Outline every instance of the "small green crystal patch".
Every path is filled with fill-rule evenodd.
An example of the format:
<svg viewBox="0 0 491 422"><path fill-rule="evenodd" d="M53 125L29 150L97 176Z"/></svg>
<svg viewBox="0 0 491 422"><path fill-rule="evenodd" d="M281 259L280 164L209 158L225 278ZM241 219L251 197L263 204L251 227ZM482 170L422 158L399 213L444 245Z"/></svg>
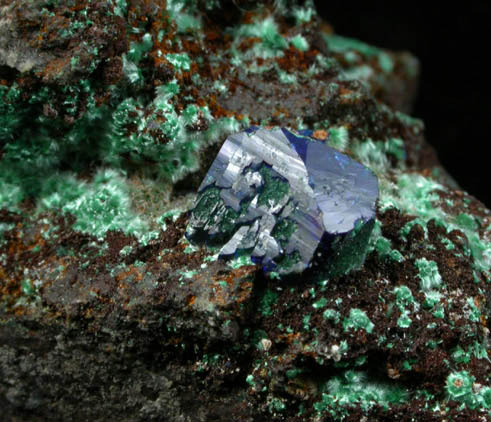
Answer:
<svg viewBox="0 0 491 422"><path fill-rule="evenodd" d="M274 228L272 232L272 236L277 239L282 247L285 248L288 242L293 234L298 228L298 224L294 221L288 218L285 218L278 221Z"/></svg>
<svg viewBox="0 0 491 422"><path fill-rule="evenodd" d="M349 408L359 406L365 411L376 405L387 407L394 404L402 404L406 402L408 398L408 391L394 383L372 381L367 373L360 371L348 370L341 376L337 376L328 381L324 388L321 401L314 404L315 410L320 414L327 413L338 420L344 420L349 414Z"/></svg>
<svg viewBox="0 0 491 422"><path fill-rule="evenodd" d="M239 214L231 208L226 206L220 195L220 190L214 186L207 188L201 193L193 213L197 220L204 222L215 222L218 228L216 240L219 241L224 238L228 238L232 235L233 231L236 226L236 220Z"/></svg>
<svg viewBox="0 0 491 422"><path fill-rule="evenodd" d="M348 317L344 319L343 323L344 331L362 329L369 333L373 332L374 325L367 316L366 312L360 309L352 308Z"/></svg>
<svg viewBox="0 0 491 422"><path fill-rule="evenodd" d="M264 205L272 208L276 206L284 197L289 195L289 187L288 182L274 174L269 166L263 165L259 170L259 172L263 178L262 192L259 194L258 201L257 200L258 206Z"/></svg>

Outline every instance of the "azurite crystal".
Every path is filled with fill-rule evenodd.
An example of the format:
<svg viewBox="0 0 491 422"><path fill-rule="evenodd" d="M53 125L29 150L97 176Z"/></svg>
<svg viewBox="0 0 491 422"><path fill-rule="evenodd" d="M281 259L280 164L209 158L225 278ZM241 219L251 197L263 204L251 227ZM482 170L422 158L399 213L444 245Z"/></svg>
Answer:
<svg viewBox="0 0 491 422"><path fill-rule="evenodd" d="M229 136L222 147L201 185L186 234L191 241L223 246L220 252L221 257L249 254L254 262L261 264L266 272L275 271L284 274L303 271L314 263L324 262L331 273L345 272L361 263L375 216L375 206L378 195L378 179L368 168L312 137L309 131L296 133L284 128L271 130L255 127L246 131Z"/></svg>

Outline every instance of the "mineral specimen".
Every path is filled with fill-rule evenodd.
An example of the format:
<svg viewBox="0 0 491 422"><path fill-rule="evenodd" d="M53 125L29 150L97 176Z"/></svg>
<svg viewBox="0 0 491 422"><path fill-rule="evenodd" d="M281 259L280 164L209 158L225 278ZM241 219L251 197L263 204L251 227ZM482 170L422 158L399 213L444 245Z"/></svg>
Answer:
<svg viewBox="0 0 491 422"><path fill-rule="evenodd" d="M0 0L0 422L35 422L199 422L203 421L340 422L367 421L470 422L491 420L491 282L491 212L477 200L456 187L425 140L423 122L409 116L417 84L418 62L411 54L391 52L334 34L331 27L320 19L311 0L247 1L203 0ZM328 246L329 274L324 278L318 267L277 280L242 256L233 260L216 259L216 248L188 244L185 233L196 191L226 138L253 125L313 129L319 147L332 147L366 166L377 175L380 191L365 261L359 269L343 272L366 239L353 229L357 242L347 242L349 235ZM266 197L294 197L288 180L301 177L301 169L284 173L265 162L257 171L269 193L257 207L273 208ZM296 233L289 225L276 224L270 233L282 249ZM213 241L226 244L241 227L227 226L224 218ZM288 139L312 180L307 183L313 193L323 184ZM210 204L235 198L220 196L231 188L208 189ZM369 231L372 209L360 229ZM360 11L350 7L355 23ZM227 206L231 215L244 210Z"/></svg>
<svg viewBox="0 0 491 422"><path fill-rule="evenodd" d="M253 127L246 131L229 136L222 147L200 187L196 205L191 214L187 235L190 240L206 240L212 243L225 243L220 252L221 257L249 253L254 262L262 265L266 271L276 271L280 273L301 272L311 265L315 257L323 257L334 249L346 248L346 244L352 244L352 259L343 259L343 272L359 264L373 226L378 189L377 177L366 167L322 142L311 137L308 131L296 133L285 128L270 130ZM330 266L339 270L339 265Z"/></svg>

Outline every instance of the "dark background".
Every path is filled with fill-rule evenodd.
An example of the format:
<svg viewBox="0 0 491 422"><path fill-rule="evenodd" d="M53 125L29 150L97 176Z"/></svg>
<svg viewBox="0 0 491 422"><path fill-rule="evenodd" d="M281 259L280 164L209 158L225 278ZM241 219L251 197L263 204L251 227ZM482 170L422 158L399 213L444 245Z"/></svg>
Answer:
<svg viewBox="0 0 491 422"><path fill-rule="evenodd" d="M491 171L490 149L491 111L490 101L491 57L491 2L484 1L448 2L418 1L402 2L351 1L350 2L316 1L317 9L323 18L332 24L338 34L357 38L365 42L393 50L408 50L420 59L422 72L419 94L413 114L423 119L426 127L426 138L436 149L441 162L462 188L479 199L491 209L491 193L489 172Z"/></svg>

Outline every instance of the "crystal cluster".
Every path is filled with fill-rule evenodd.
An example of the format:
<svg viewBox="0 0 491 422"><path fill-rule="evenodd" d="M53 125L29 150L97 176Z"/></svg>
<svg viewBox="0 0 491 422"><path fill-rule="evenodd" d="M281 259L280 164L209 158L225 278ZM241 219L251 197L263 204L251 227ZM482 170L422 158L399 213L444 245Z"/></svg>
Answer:
<svg viewBox="0 0 491 422"><path fill-rule="evenodd" d="M360 263L374 222L376 201L378 196L378 181L376 176L366 167L320 141L313 138L310 131L295 133L285 128L269 129L253 127L243 132L230 135L223 145L200 187L194 209L192 210L186 236L193 242L202 242L221 247L220 253L222 257L249 255L255 263L261 264L266 272L275 271L282 274L303 271L314 263L333 268L337 271L345 271Z"/></svg>

